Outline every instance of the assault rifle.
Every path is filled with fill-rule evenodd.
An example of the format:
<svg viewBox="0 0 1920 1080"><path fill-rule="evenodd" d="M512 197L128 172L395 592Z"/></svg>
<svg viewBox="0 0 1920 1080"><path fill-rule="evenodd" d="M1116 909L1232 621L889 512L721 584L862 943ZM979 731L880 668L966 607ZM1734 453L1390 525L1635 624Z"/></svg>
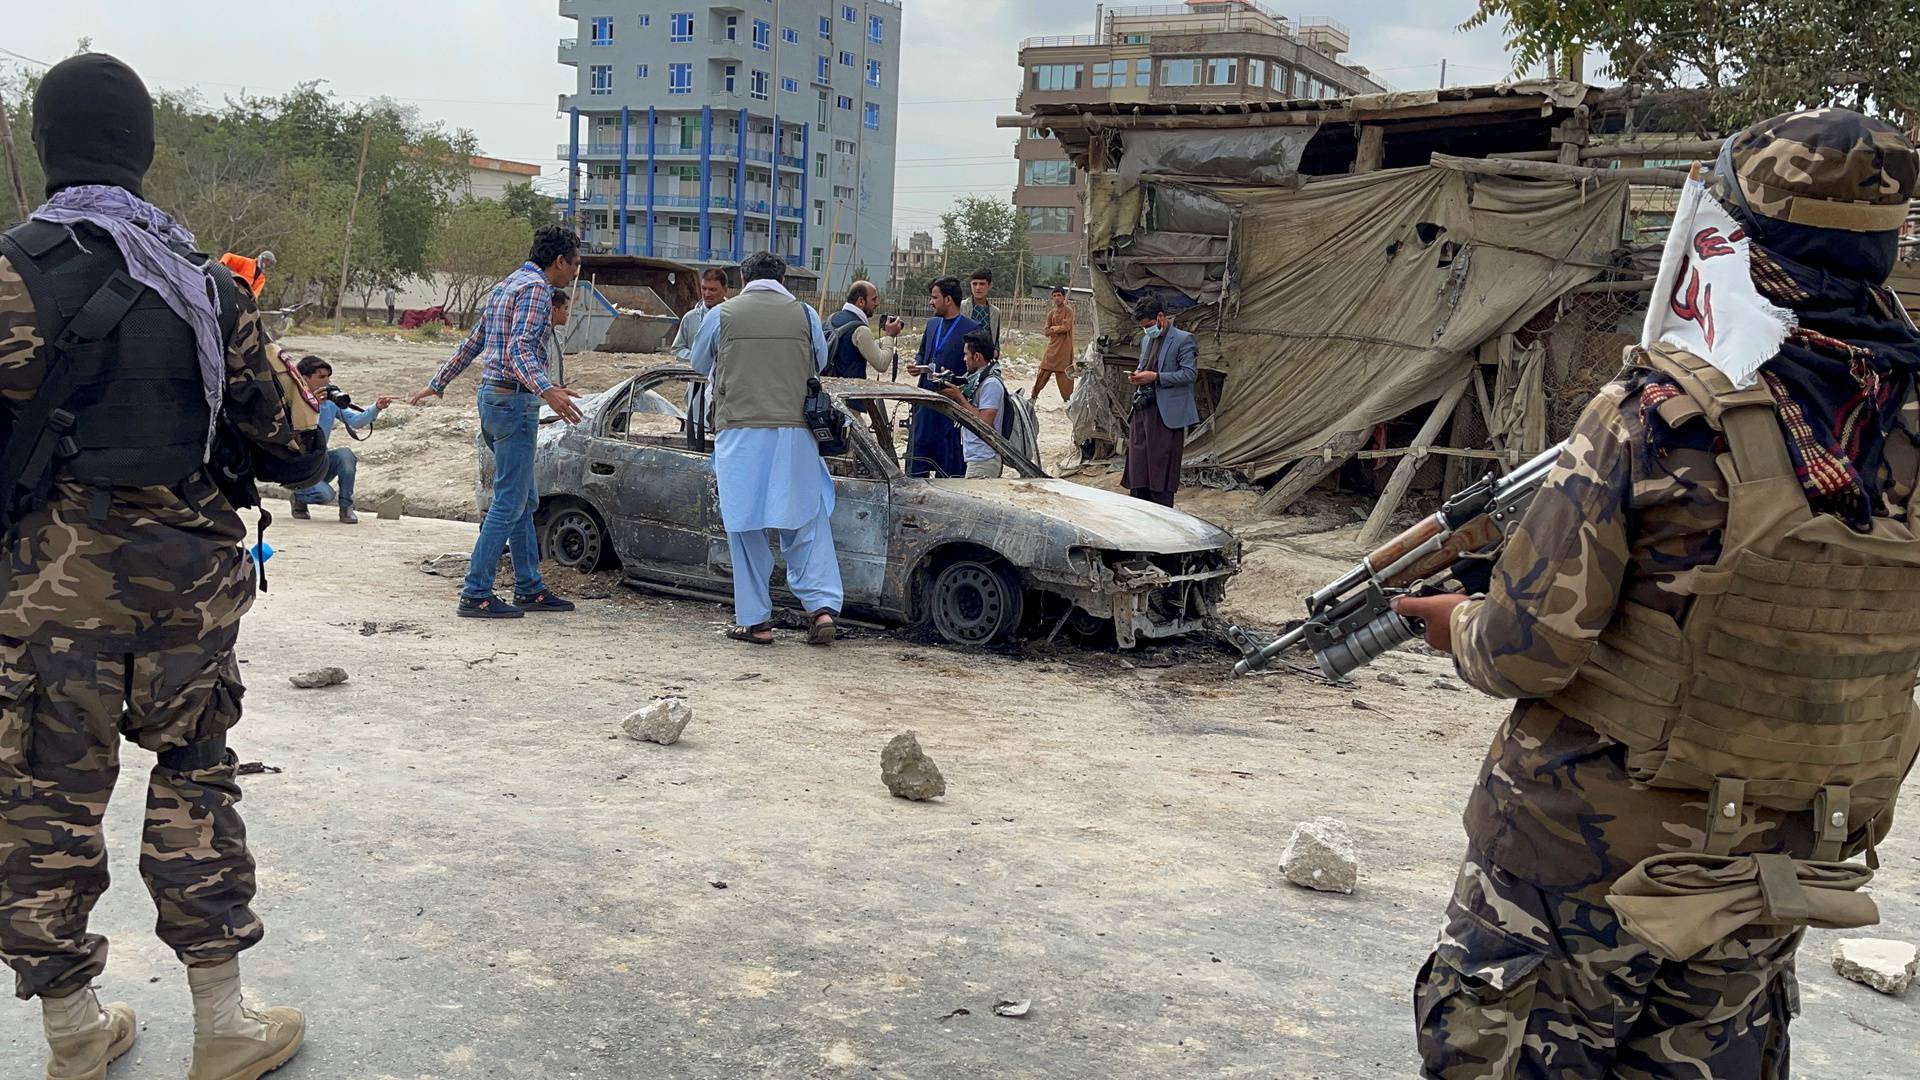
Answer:
<svg viewBox="0 0 1920 1080"><path fill-rule="evenodd" d="M1392 598L1435 588L1472 562L1490 566L1564 450L1564 444L1550 449L1505 476L1489 476L1457 494L1437 512L1367 556L1360 565L1306 599L1308 618L1278 639L1264 646L1239 627L1229 626L1227 634L1246 656L1233 670L1238 677L1264 668L1280 655L1304 643L1328 680L1339 681L1398 645L1425 635L1425 625L1392 611Z"/></svg>

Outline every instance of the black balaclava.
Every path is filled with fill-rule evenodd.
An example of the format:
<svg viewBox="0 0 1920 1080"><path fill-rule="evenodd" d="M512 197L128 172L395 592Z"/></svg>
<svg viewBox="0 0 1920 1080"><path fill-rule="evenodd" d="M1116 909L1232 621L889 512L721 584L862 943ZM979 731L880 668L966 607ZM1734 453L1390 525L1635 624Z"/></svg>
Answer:
<svg viewBox="0 0 1920 1080"><path fill-rule="evenodd" d="M129 67L111 55L87 53L64 60L48 71L34 96L32 138L46 178L46 194L49 198L64 188L85 185L117 186L139 197L143 178L154 159L155 143L153 101L140 77Z"/></svg>

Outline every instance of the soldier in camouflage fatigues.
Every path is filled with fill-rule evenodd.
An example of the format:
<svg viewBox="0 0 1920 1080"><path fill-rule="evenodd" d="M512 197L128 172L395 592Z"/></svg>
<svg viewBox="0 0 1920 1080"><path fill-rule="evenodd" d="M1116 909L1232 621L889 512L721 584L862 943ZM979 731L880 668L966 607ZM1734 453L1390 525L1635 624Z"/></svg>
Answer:
<svg viewBox="0 0 1920 1080"><path fill-rule="evenodd" d="M1416 982L1415 1011L1424 1077L1464 1080L1490 1077L1777 1078L1788 1076L1788 1024L1799 1008L1793 960L1802 932L1778 925L1754 925L1685 961L1665 960L1625 930L1606 900L1611 885L1642 861L1660 853L1704 850L1707 793L1649 787L1631 778L1626 748L1545 701L1567 687L1624 601L1683 620L1691 602L1687 571L1719 561L1730 493L1717 459L1727 447L1703 422L1667 427L1657 409L1675 389L1632 357L1625 374L1598 394L1500 560L1485 598L1402 601L1403 613L1428 618L1432 643L1454 653L1461 678L1490 695L1521 700L1495 739L1464 816L1470 846L1438 944ZM1786 376L1793 356L1833 360L1859 411L1821 433L1789 432L1792 456L1813 509L1850 517L1849 509L1906 522L1920 459L1908 437L1860 439L1862 428L1885 435L1904 404L1907 431L1920 431L1913 395L1920 339L1883 283L1895 249L1885 222L1903 214L1918 171L1913 151L1896 131L1853 114L1824 110L1763 123L1731 141L1735 170L1767 178L1744 193L1767 204L1746 209L1719 190L1745 223L1757 215L1812 222L1806 229L1757 229L1753 276L1764 295L1818 325L1839 282L1807 266L1877 278L1846 283L1835 309L1871 326L1871 350L1803 330L1765 371L1782 413L1818 412L1822 401ZM1733 853L1776 852L1806 858L1816 842L1813 814L1743 807ZM1863 851L1888 825L1883 820L1848 837L1846 858ZM1819 483L1836 472L1851 475L1850 485Z"/></svg>
<svg viewBox="0 0 1920 1080"><path fill-rule="evenodd" d="M88 931L88 915L109 883L102 819L117 776L123 739L158 756L149 777L140 871L158 911L157 934L188 966L196 1007L195 1080L259 1075L236 1063L273 1032L293 1029L287 1010L258 1011L241 1006L235 958L264 935L249 904L255 892L254 864L237 807L236 759L224 738L240 717L243 691L234 650L240 620L254 599L253 566L242 546L248 529L204 466L176 485L111 488L82 484L57 463L44 506L28 506L11 528L0 581L0 953L15 972L18 997L42 999L51 1047L48 1077L96 1077L133 1042L134 1017L123 1005L101 1009L89 985L106 967L107 941ZM90 53L49 71L36 102L35 138L55 194L60 141L125 126L117 147L137 147L142 107L151 150L151 105L136 75L111 58ZM310 434L297 432L271 369L252 295L236 287L237 322L223 345L226 420L254 454L303 467L325 463ZM49 376L45 324L20 269L0 253L0 415L9 431ZM65 179L137 192L146 159L128 162L117 176ZM99 227L74 225L90 244L114 244ZM121 118L86 114L121 103ZM272 1052L292 1053L278 1037Z"/></svg>

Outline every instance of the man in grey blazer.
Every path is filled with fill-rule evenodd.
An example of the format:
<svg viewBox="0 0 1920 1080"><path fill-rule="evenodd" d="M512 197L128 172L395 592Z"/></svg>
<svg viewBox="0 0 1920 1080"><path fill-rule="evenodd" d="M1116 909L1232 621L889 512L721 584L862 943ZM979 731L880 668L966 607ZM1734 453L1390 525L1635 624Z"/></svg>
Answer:
<svg viewBox="0 0 1920 1080"><path fill-rule="evenodd" d="M1123 484L1133 496L1171 507L1180 482L1186 430L1200 422L1194 388L1198 378L1197 343L1190 333L1176 328L1158 299L1149 297L1136 304L1135 315L1143 337L1139 364L1129 379L1135 391Z"/></svg>

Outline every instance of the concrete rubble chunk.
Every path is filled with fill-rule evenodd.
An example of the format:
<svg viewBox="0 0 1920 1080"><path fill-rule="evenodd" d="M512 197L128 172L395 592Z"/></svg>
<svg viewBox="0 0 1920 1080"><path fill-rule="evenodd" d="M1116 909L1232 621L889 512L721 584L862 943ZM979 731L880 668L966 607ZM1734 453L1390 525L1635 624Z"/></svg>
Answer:
<svg viewBox="0 0 1920 1080"><path fill-rule="evenodd" d="M882 779L892 796L913 801L926 801L946 794L946 783L940 770L921 748L915 732L907 730L888 742L882 753Z"/></svg>
<svg viewBox="0 0 1920 1080"><path fill-rule="evenodd" d="M1920 971L1920 951L1912 944L1882 939L1841 939L1836 944L1832 959L1835 971L1842 977L1868 986L1884 994L1901 995L1913 984Z"/></svg>
<svg viewBox="0 0 1920 1080"><path fill-rule="evenodd" d="M665 745L672 745L678 742L684 730L693 718L692 708L686 700L676 697L663 697L630 715L623 722L623 729L630 738Z"/></svg>
<svg viewBox="0 0 1920 1080"><path fill-rule="evenodd" d="M328 667L303 674L292 676L290 680L292 686L301 689L319 689L343 684L348 681L348 673L339 667Z"/></svg>
<svg viewBox="0 0 1920 1080"><path fill-rule="evenodd" d="M1357 885L1358 861L1354 846L1345 824L1337 819L1320 816L1298 825L1281 855L1281 867L1290 883L1318 891L1351 894Z"/></svg>
<svg viewBox="0 0 1920 1080"><path fill-rule="evenodd" d="M1435 678L1430 684L1430 689L1449 692L1462 692L1464 688L1460 684L1445 678Z"/></svg>
<svg viewBox="0 0 1920 1080"><path fill-rule="evenodd" d="M1404 679L1390 672L1383 672L1378 675L1377 681L1382 684L1395 687L1404 687L1407 685Z"/></svg>

